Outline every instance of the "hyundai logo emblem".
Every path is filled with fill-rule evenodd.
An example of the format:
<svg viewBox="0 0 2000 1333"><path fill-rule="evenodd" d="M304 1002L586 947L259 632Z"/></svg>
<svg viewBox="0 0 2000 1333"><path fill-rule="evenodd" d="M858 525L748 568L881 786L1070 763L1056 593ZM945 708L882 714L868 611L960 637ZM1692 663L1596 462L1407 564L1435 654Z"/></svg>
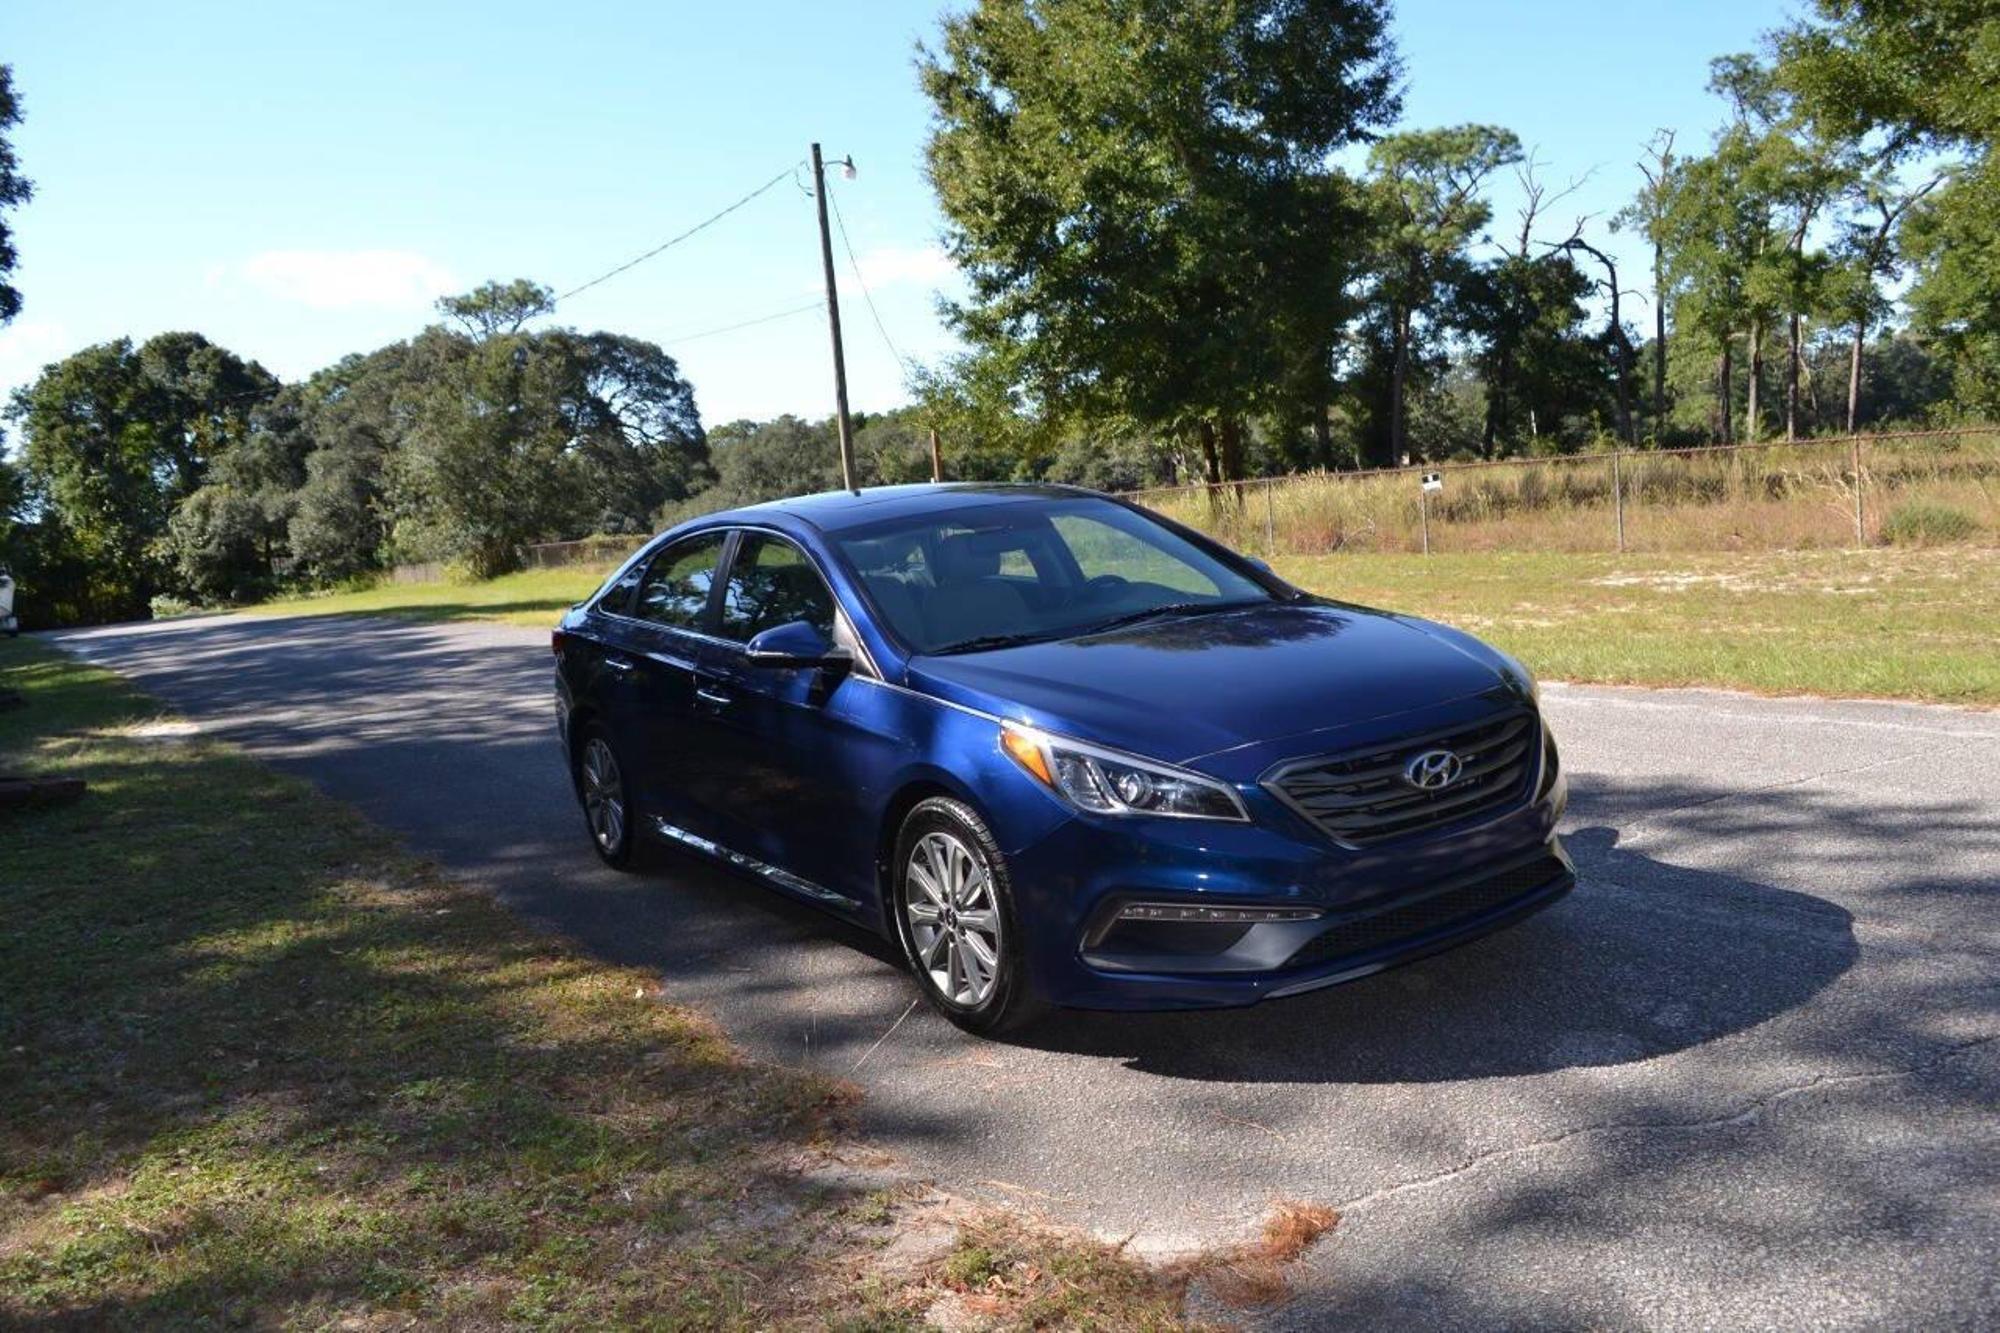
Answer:
<svg viewBox="0 0 2000 1333"><path fill-rule="evenodd" d="M1421 790L1434 791L1448 787L1459 779L1464 769L1463 760L1453 751L1438 749L1416 755L1404 766L1403 777L1408 785Z"/></svg>

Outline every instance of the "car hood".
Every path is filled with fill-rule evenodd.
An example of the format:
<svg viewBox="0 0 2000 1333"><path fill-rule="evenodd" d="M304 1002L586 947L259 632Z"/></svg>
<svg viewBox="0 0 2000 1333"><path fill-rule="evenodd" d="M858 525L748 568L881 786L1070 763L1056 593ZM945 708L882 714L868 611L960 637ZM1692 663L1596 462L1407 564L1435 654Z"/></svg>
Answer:
<svg viewBox="0 0 2000 1333"><path fill-rule="evenodd" d="M952 702L1142 755L1183 763L1216 752L1402 713L1524 682L1513 680L1510 661L1465 634L1434 623L1348 605L1311 600L1159 620L1090 636L956 655L915 657L909 664L910 685Z"/></svg>

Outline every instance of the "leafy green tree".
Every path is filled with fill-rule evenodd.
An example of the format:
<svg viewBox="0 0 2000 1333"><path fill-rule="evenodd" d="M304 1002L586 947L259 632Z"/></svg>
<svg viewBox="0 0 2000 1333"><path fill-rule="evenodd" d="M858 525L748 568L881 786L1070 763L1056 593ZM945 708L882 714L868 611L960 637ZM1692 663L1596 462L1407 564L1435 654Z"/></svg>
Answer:
<svg viewBox="0 0 2000 1333"><path fill-rule="evenodd" d="M489 282L468 293L441 298L436 304L440 312L461 325L468 336L481 341L498 336L517 334L530 319L551 313L554 309L553 290L525 279L517 279L507 283Z"/></svg>
<svg viewBox="0 0 2000 1333"><path fill-rule="evenodd" d="M1644 237L1651 251L1652 300L1655 332L1651 341L1652 365L1651 405L1652 437L1657 444L1667 421L1668 349L1668 318L1673 299L1666 256L1669 242L1668 210L1676 189L1676 170L1680 164L1675 154L1676 133L1662 129L1648 142L1638 166L1645 182L1633 200L1612 219L1613 231L1635 231Z"/></svg>
<svg viewBox="0 0 2000 1333"><path fill-rule="evenodd" d="M152 594L175 581L163 542L173 510L204 483L211 461L243 440L254 408L277 392L277 381L264 370L191 333L167 333L135 349L128 339L97 345L47 367L35 384L17 392L9 413L22 429L24 465L104 593L93 600L141 615Z"/></svg>
<svg viewBox="0 0 2000 1333"><path fill-rule="evenodd" d="M210 605L247 599L270 590L272 581L264 510L252 496L227 483L210 483L199 488L178 505L169 518L167 539L182 586L201 603Z"/></svg>
<svg viewBox="0 0 2000 1333"><path fill-rule="evenodd" d="M22 120L18 95L14 87L12 66L0 64L0 326L9 323L19 312L23 303L20 293L8 280L16 265L18 257L4 212L25 203L32 197L33 189L31 182L20 174L18 160L12 146L8 132Z"/></svg>
<svg viewBox="0 0 2000 1333"><path fill-rule="evenodd" d="M301 394L297 388L283 388L269 400L251 405L243 435L210 459L206 481L178 505L168 523L167 545L184 586L204 603L243 601L269 592L275 585L281 563L289 556L287 536L306 477L306 457L311 444L301 427Z"/></svg>
<svg viewBox="0 0 2000 1333"><path fill-rule="evenodd" d="M1586 300L1595 285L1562 250L1540 255L1510 254L1466 274L1460 306L1464 328L1479 341L1473 363L1483 384L1485 401L1479 453L1489 456L1515 448L1532 436L1555 435L1566 416L1588 417L1603 403L1607 364L1602 343L1583 329Z"/></svg>
<svg viewBox="0 0 2000 1333"><path fill-rule="evenodd" d="M636 339L568 330L522 331L524 321L548 307L546 290L518 281L442 300L438 309L467 326L468 334L432 326L410 343L391 401L396 435L384 461L381 503L389 522L389 543L401 556L459 561L483 577L512 567L525 543L580 535L592 527L641 531L660 505L682 499L708 479L708 448L691 391L672 358L656 346Z"/></svg>
<svg viewBox="0 0 2000 1333"><path fill-rule="evenodd" d="M787 413L764 423L739 420L716 428L710 435L711 455L717 478L714 488L702 496L706 507L725 507L836 489L841 485L837 436L831 419L809 421ZM867 457L858 451L857 463Z"/></svg>
<svg viewBox="0 0 2000 1333"><path fill-rule="evenodd" d="M1440 338L1449 326L1445 308L1466 293L1476 271L1469 252L1491 218L1491 207L1482 193L1494 172L1521 160L1520 142L1511 132L1491 126L1467 125L1391 135L1370 148L1366 192L1373 228L1371 320L1378 326L1373 341L1385 360L1387 387L1386 430L1380 431L1374 462L1391 463L1408 451L1406 412L1413 371L1424 352L1423 340Z"/></svg>
<svg viewBox="0 0 2000 1333"><path fill-rule="evenodd" d="M560 329L530 342L530 354L555 357L560 364L559 407L573 435L572 452L584 491L586 518L595 532L634 533L649 531L652 517L664 504L683 500L711 479L707 444L692 390L672 357L655 344L611 333L579 334Z"/></svg>
<svg viewBox="0 0 2000 1333"><path fill-rule="evenodd" d="M305 481L294 496L286 540L303 579L324 585L379 569L387 536L383 489L387 460L400 441L404 427L397 401L409 391L410 345L398 342L366 355L353 355L311 377L299 390L298 430L305 443Z"/></svg>
<svg viewBox="0 0 2000 1333"><path fill-rule="evenodd" d="M1775 35L1776 76L1825 133L1860 143L1871 160L1891 167L1916 156L1942 157L1947 167L1947 182L1904 210L1899 250L1914 270L1907 302L1917 331L1943 349L1955 368L1955 391L1965 409L1983 413L2000 411L2000 183L2000 12L1989 0L1815 0L1807 16ZM1919 180L1881 191L1881 197L1922 186Z"/></svg>
<svg viewBox="0 0 2000 1333"><path fill-rule="evenodd" d="M1756 270L1776 246L1770 202L1758 180L1757 141L1744 125L1736 124L1720 134L1710 154L1680 162L1664 204L1660 228L1665 240L1669 289L1673 294L1673 323L1679 342L1693 338L1716 362L1712 432L1725 444L1733 439L1735 340L1748 334L1761 367L1763 329L1768 328L1769 306L1752 307L1753 290L1768 295L1769 283L1760 281ZM1754 413L1756 398L1754 390L1748 401Z"/></svg>
<svg viewBox="0 0 2000 1333"><path fill-rule="evenodd" d="M1389 123L1397 107L1385 0L985 0L945 20L940 47L920 55L921 82L937 113L926 162L948 224L947 244L969 283L971 298L948 311L952 324L983 361L981 378L1004 374L1032 417L1121 416L1200 441L1211 478L1241 476L1246 417L1300 380L1300 358L1319 355L1328 339L1299 335L1327 317L1306 307L1328 288L1308 276L1338 267L1347 213L1328 154Z"/></svg>
<svg viewBox="0 0 2000 1333"><path fill-rule="evenodd" d="M413 357L421 369L402 404L409 411L408 428L388 461L386 497L393 520L390 536L400 558L459 561L476 577L489 577L515 567L522 544L575 534L585 501L578 476L566 463L571 434L558 408L560 374L550 358L537 356L523 335L499 334L477 343L435 326L412 340Z"/></svg>

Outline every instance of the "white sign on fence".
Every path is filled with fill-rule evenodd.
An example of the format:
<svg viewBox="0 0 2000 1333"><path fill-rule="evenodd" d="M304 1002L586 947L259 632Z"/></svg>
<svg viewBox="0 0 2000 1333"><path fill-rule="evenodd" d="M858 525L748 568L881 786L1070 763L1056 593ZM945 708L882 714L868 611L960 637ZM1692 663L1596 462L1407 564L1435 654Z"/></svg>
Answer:
<svg viewBox="0 0 2000 1333"><path fill-rule="evenodd" d="M1424 473L1422 479L1422 491L1427 492L1441 492L1443 488L1443 481L1441 472Z"/></svg>

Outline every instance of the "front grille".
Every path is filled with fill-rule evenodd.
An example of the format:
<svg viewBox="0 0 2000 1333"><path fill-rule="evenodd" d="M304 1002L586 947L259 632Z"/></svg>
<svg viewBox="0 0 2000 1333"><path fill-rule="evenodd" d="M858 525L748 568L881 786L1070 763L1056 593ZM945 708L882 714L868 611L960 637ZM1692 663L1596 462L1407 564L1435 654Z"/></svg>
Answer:
<svg viewBox="0 0 2000 1333"><path fill-rule="evenodd" d="M1287 963L1288 967L1308 965L1332 959L1369 953L1407 939L1434 933L1500 908L1567 873L1567 867L1554 856L1544 856L1485 879L1340 921L1306 943Z"/></svg>
<svg viewBox="0 0 2000 1333"><path fill-rule="evenodd" d="M1522 708L1469 725L1415 737L1331 759L1305 761L1286 767L1265 784L1335 840L1350 846L1366 845L1464 820L1523 798L1534 758L1538 727L1535 712ZM1405 766L1418 754L1441 749L1455 753L1464 762L1461 776L1441 790L1420 790L1404 779Z"/></svg>

